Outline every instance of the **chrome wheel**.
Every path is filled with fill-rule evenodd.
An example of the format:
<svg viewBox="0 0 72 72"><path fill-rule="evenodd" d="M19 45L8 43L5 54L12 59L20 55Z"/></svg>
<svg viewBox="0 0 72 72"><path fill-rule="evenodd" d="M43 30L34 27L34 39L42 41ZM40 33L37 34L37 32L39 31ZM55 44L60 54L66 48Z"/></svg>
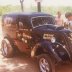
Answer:
<svg viewBox="0 0 72 72"><path fill-rule="evenodd" d="M50 72L50 69L48 61L44 58L41 58L39 62L40 70L42 72Z"/></svg>

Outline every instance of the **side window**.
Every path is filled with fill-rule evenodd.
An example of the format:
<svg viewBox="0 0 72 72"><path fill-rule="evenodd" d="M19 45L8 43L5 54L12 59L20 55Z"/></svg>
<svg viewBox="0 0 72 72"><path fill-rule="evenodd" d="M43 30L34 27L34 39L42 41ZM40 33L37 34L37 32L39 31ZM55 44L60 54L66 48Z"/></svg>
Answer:
<svg viewBox="0 0 72 72"><path fill-rule="evenodd" d="M26 18L20 17L19 20L18 25L20 30L21 29L27 29L27 23L25 19Z"/></svg>
<svg viewBox="0 0 72 72"><path fill-rule="evenodd" d="M19 21L19 29L27 29L28 27L27 28L27 23L23 21Z"/></svg>
<svg viewBox="0 0 72 72"><path fill-rule="evenodd" d="M3 26L7 27L16 28L17 26L17 22L15 17L5 17L3 21Z"/></svg>
<svg viewBox="0 0 72 72"><path fill-rule="evenodd" d="M4 26L11 26L12 23L13 25L13 18L9 17L5 17L4 20Z"/></svg>
<svg viewBox="0 0 72 72"><path fill-rule="evenodd" d="M23 29L24 28L23 23L22 21L19 21L19 29Z"/></svg>

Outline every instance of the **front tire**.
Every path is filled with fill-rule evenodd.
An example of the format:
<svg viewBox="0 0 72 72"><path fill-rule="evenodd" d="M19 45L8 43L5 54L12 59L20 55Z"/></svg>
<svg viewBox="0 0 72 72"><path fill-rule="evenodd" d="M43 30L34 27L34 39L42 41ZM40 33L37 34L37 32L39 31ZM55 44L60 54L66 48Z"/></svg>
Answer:
<svg viewBox="0 0 72 72"><path fill-rule="evenodd" d="M5 40L2 40L1 48L2 54L4 57L11 58L13 56L14 52L13 48L9 40L7 39L3 39Z"/></svg>
<svg viewBox="0 0 72 72"><path fill-rule="evenodd" d="M40 72L55 72L55 66L54 62L50 56L46 54L42 54L38 56L38 63Z"/></svg>

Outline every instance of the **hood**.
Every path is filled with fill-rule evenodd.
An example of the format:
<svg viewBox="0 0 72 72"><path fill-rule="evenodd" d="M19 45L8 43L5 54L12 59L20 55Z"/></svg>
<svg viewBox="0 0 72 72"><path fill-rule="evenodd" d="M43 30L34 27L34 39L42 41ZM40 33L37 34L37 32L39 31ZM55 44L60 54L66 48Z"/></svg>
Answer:
<svg viewBox="0 0 72 72"><path fill-rule="evenodd" d="M72 30L64 28L60 30L61 32L70 33L72 32Z"/></svg>
<svg viewBox="0 0 72 72"><path fill-rule="evenodd" d="M34 28L34 31L41 32L39 33L47 32L51 31L49 32L61 32L59 33L63 32L61 33L66 32L68 32L66 33L71 32L72 32L72 31L63 27L61 27L53 25L45 25L41 26Z"/></svg>
<svg viewBox="0 0 72 72"><path fill-rule="evenodd" d="M33 29L35 30L44 32L42 31L45 31L52 30L50 31L54 30L52 31L56 30L56 27L53 25L42 25L44 26L39 26Z"/></svg>

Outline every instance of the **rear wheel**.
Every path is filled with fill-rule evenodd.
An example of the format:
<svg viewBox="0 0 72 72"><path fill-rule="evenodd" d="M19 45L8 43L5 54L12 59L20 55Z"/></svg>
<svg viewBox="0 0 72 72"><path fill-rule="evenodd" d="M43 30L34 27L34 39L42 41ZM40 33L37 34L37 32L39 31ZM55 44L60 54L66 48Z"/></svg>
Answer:
<svg viewBox="0 0 72 72"><path fill-rule="evenodd" d="M38 63L40 72L55 72L55 66L54 62L51 58L51 57L45 54L42 54L38 56Z"/></svg>
<svg viewBox="0 0 72 72"><path fill-rule="evenodd" d="M2 54L3 56L9 58L13 56L14 52L13 48L9 40L7 39L3 39L5 40L2 40L1 48Z"/></svg>

